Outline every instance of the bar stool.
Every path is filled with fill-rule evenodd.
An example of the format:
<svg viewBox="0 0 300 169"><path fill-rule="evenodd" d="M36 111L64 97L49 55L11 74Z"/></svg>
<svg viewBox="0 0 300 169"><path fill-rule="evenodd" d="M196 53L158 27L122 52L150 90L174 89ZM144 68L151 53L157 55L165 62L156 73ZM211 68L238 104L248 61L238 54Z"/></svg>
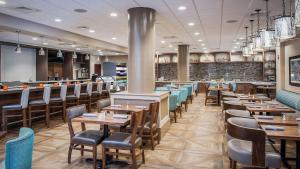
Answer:
<svg viewBox="0 0 300 169"><path fill-rule="evenodd" d="M81 85L79 84L75 84L73 94L71 95L67 95L66 98L66 106L67 108L73 106L75 106L79 104L80 93L81 89Z"/></svg>
<svg viewBox="0 0 300 169"><path fill-rule="evenodd" d="M80 93L79 102L79 104L83 104L87 105L88 112L92 111L91 110L91 99L92 91L93 83L87 83L86 88L86 92L82 93Z"/></svg>
<svg viewBox="0 0 300 169"><path fill-rule="evenodd" d="M11 104L2 106L2 129L6 134L7 130L7 126L13 124L20 122L21 120L20 121L16 121L9 123L7 121L8 118L13 117L22 117L23 127L26 127L27 125L26 111L28 107L29 92L29 88L25 88L27 89L23 89L21 96L20 103L18 104ZM23 113L20 115L11 115L8 113L12 111L20 111Z"/></svg>
<svg viewBox="0 0 300 169"><path fill-rule="evenodd" d="M33 126L32 125L32 113L45 112L45 118L47 127L49 127L49 106L51 90L51 87L44 87L43 98L44 99L41 99L29 101L28 114L29 120L28 118L29 123L29 127ZM44 108L38 109L31 109L35 107L39 107L38 108L42 107Z"/></svg>
<svg viewBox="0 0 300 169"><path fill-rule="evenodd" d="M91 105L96 105L98 100L102 99L101 98L103 83L104 82L97 82L97 89L96 91L92 91L91 100Z"/></svg>
<svg viewBox="0 0 300 169"><path fill-rule="evenodd" d="M105 85L105 91L107 91L108 95L109 98L110 96L110 92L111 82L109 81L110 82L106 82Z"/></svg>
<svg viewBox="0 0 300 169"><path fill-rule="evenodd" d="M66 99L67 87L66 85L62 85L60 91L60 95L61 96L57 97L50 98L50 110L53 109L58 109L60 113L61 110L62 112L62 117L64 122L66 122Z"/></svg>

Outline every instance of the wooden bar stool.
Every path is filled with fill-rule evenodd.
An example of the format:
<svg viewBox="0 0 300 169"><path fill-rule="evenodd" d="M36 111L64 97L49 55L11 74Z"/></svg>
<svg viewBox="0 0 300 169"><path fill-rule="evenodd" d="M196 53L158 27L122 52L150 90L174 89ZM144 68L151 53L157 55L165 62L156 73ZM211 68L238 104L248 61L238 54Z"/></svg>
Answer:
<svg viewBox="0 0 300 169"><path fill-rule="evenodd" d="M93 83L87 83L86 88L86 92L80 93L79 104L85 104L87 107L89 113L91 110L91 99L92 91Z"/></svg>
<svg viewBox="0 0 300 169"><path fill-rule="evenodd" d="M45 114L45 119L47 127L49 127L49 106L51 90L51 87L44 87L43 98L44 99L41 99L29 101L28 113L28 117L29 127L33 126L32 125L32 113L39 113L44 112Z"/></svg>
<svg viewBox="0 0 300 169"><path fill-rule="evenodd" d="M98 100L102 99L101 98L102 90L103 86L103 82L97 82L97 89L96 91L92 91L91 100L91 105L96 105Z"/></svg>
<svg viewBox="0 0 300 169"><path fill-rule="evenodd" d="M109 97L110 97L110 93L111 83L110 81L108 82L106 82L105 85L105 91L107 91Z"/></svg>
<svg viewBox="0 0 300 169"><path fill-rule="evenodd" d="M73 94L71 95L67 95L66 98L66 106L67 108L70 107L74 106L79 105L79 100L80 96L81 86L80 84L75 84Z"/></svg>
<svg viewBox="0 0 300 169"><path fill-rule="evenodd" d="M27 89L23 89L21 96L20 103L18 104L11 104L2 106L2 128L3 132L7 133L7 126L13 124L18 123L22 121L23 123L23 127L25 127L27 126L27 122L26 113L28 106L29 92L29 88L25 88ZM22 120L12 122L8 123L7 120L8 118L12 118L13 117L22 117ZM22 113L18 115L13 114L9 113L13 111L22 112Z"/></svg>
<svg viewBox="0 0 300 169"><path fill-rule="evenodd" d="M50 98L50 110L53 109L58 111L55 112L51 112L53 113L62 112L62 117L64 122L66 122L66 99L67 87L66 85L62 85L60 91L60 96L58 97L54 97Z"/></svg>

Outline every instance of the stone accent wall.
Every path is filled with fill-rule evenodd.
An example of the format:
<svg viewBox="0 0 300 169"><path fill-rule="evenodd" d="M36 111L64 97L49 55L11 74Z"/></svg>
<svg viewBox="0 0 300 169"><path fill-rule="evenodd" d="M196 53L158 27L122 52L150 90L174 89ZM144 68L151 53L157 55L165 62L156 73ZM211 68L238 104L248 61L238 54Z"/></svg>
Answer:
<svg viewBox="0 0 300 169"><path fill-rule="evenodd" d="M256 81L263 80L263 63L261 62L227 62L225 63L199 63L191 64L190 67L190 80L209 80L209 73L210 75L210 79L219 79L223 78L226 80L230 80L239 79L242 81ZM244 72L245 74L245 80L244 77Z"/></svg>
<svg viewBox="0 0 300 169"><path fill-rule="evenodd" d="M164 80L177 80L177 63L170 63L166 64L158 64L158 71L156 71L158 75L157 77L160 78L160 77L164 77Z"/></svg>

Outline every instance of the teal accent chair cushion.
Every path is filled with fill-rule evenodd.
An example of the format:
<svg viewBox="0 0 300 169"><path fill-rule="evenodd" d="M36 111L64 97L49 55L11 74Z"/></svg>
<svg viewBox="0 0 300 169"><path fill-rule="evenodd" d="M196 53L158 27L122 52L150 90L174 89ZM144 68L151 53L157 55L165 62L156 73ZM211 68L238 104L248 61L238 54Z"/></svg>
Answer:
<svg viewBox="0 0 300 169"><path fill-rule="evenodd" d="M177 88L177 86L175 85L169 84L167 84L163 87L167 87L170 91L172 88Z"/></svg>
<svg viewBox="0 0 300 169"><path fill-rule="evenodd" d="M193 90L193 86L191 85L185 85L181 87L187 88L188 92L188 96L191 96L193 91L191 90Z"/></svg>
<svg viewBox="0 0 300 169"><path fill-rule="evenodd" d="M179 106L181 105L181 99L183 96L183 92L179 90L172 90L171 93L171 95L176 95L177 97L176 103L178 107Z"/></svg>
<svg viewBox="0 0 300 169"><path fill-rule="evenodd" d="M194 92L198 89L198 82L193 82Z"/></svg>
<svg viewBox="0 0 300 169"><path fill-rule="evenodd" d="M182 87L177 90L179 90L183 92L182 97L182 98L181 102L186 101L188 96L188 89L183 87Z"/></svg>
<svg viewBox="0 0 300 169"><path fill-rule="evenodd" d="M178 95L172 94L169 96L169 111L173 111L174 112L175 111L177 107L177 103Z"/></svg>
<svg viewBox="0 0 300 169"><path fill-rule="evenodd" d="M210 87L217 86L218 86L218 83L216 82L209 82L208 86Z"/></svg>
<svg viewBox="0 0 300 169"><path fill-rule="evenodd" d="M34 140L34 133L32 129L24 127L20 129L19 135L17 138L7 141L5 145L5 168L3 169L31 169L32 163L32 155Z"/></svg>
<svg viewBox="0 0 300 169"><path fill-rule="evenodd" d="M155 91L168 91L170 90L166 87L157 87L156 86Z"/></svg>
<svg viewBox="0 0 300 169"><path fill-rule="evenodd" d="M287 105L294 109L299 110L300 110L300 94L292 92L285 90L279 90L278 92L277 90L276 96L276 100L277 100L282 103Z"/></svg>

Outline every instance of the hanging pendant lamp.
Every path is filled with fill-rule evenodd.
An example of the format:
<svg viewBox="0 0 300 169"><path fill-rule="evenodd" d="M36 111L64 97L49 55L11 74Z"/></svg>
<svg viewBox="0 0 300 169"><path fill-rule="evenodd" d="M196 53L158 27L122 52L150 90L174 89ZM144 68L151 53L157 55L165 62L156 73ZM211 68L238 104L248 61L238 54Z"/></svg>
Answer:
<svg viewBox="0 0 300 169"><path fill-rule="evenodd" d="M260 13L261 9L256 9L255 12L256 10L257 20L257 33L253 40L254 42L254 49L252 50L259 52L263 51L262 44L262 40L260 26Z"/></svg>
<svg viewBox="0 0 300 169"><path fill-rule="evenodd" d="M295 19L294 23L296 27L300 27L300 0L295 0Z"/></svg>
<svg viewBox="0 0 300 169"><path fill-rule="evenodd" d="M85 60L89 60L90 59L89 54L86 54L85 56Z"/></svg>
<svg viewBox="0 0 300 169"><path fill-rule="evenodd" d="M254 37L253 32L253 24L254 20L250 20L251 30L251 34L249 40L250 38L248 45L248 50L250 55L258 54L256 53L258 52L254 51L254 47L255 43L254 45L255 42L252 40L254 40L253 37Z"/></svg>
<svg viewBox="0 0 300 169"><path fill-rule="evenodd" d="M245 27L246 33L246 39L245 44L242 48L242 53L244 57L248 57L252 55L249 54L248 41L248 27L247 26Z"/></svg>
<svg viewBox="0 0 300 169"><path fill-rule="evenodd" d="M262 35L262 45L264 49L269 49L275 47L275 30L271 29L269 26L269 15L268 0L264 0L266 1L266 23L267 25L266 30L263 31L261 35Z"/></svg>
<svg viewBox="0 0 300 169"><path fill-rule="evenodd" d="M57 55L58 58L62 58L63 56L62 51L60 50L58 50Z"/></svg>
<svg viewBox="0 0 300 169"><path fill-rule="evenodd" d="M72 55L72 58L75 59L77 58L77 55L75 51L74 51Z"/></svg>
<svg viewBox="0 0 300 169"><path fill-rule="evenodd" d="M20 31L17 31L18 39L18 43L16 48L15 49L15 53L19 53L18 54L22 53L21 46L20 47L19 37Z"/></svg>
<svg viewBox="0 0 300 169"><path fill-rule="evenodd" d="M275 37L282 40L291 38L295 37L296 33L295 30L294 19L290 16L292 15L286 15L285 10L285 0L282 0L283 4L282 2L283 13L282 16L276 19L275 20ZM292 11L291 12L292 14Z"/></svg>

